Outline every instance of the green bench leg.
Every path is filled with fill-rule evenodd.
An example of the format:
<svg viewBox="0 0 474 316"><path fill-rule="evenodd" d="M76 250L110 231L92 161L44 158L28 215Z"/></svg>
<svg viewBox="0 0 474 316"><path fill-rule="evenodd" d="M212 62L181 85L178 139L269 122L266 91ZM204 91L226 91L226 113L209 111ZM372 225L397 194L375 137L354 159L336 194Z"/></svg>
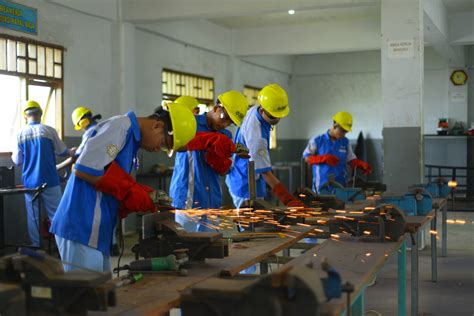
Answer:
<svg viewBox="0 0 474 316"><path fill-rule="evenodd" d="M406 242L403 242L400 247L398 251L398 310L398 316L406 316L406 294L407 296L406 289ZM415 245L416 247L419 245Z"/></svg>

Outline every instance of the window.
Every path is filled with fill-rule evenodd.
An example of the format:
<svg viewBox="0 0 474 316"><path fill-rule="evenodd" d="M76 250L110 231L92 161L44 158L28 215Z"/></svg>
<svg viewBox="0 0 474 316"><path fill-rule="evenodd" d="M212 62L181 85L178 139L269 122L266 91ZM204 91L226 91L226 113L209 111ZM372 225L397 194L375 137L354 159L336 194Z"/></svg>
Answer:
<svg viewBox="0 0 474 316"><path fill-rule="evenodd" d="M39 102L43 110L43 123L54 127L62 138L63 134L62 105L63 94L64 47L48 44L29 39L0 34L0 89L2 114L0 118L0 134L5 141L0 142L0 152L7 152L12 150L13 141L17 133L25 123L21 110L25 101L31 99Z"/></svg>
<svg viewBox="0 0 474 316"><path fill-rule="evenodd" d="M258 103L258 95L261 89L262 88L258 88L250 86L245 85L244 88L243 93L246 97L250 107L253 106ZM272 128L270 134L270 143L269 145L270 149L276 149L277 147L277 139L276 126L272 126Z"/></svg>
<svg viewBox="0 0 474 316"><path fill-rule="evenodd" d="M194 97L204 104L211 105L214 101L214 82L213 78L205 77L171 70L163 69L162 74L162 88L163 100L172 101L179 97L179 96L186 95Z"/></svg>
<svg viewBox="0 0 474 316"><path fill-rule="evenodd" d="M246 97L249 104L251 106L255 105L258 101L258 94L261 89L262 88L257 88L249 86L244 86L244 90L243 93Z"/></svg>

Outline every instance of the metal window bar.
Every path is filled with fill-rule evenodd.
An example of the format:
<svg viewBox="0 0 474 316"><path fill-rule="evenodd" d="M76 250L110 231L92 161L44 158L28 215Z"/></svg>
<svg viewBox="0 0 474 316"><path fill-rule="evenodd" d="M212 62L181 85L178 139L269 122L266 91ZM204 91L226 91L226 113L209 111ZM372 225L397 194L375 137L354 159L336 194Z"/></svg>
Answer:
<svg viewBox="0 0 474 316"><path fill-rule="evenodd" d="M182 95L188 95L197 98L201 103L210 105L214 100L214 80L213 78L167 69L163 69L162 74L162 89L163 99L169 100L173 100Z"/></svg>

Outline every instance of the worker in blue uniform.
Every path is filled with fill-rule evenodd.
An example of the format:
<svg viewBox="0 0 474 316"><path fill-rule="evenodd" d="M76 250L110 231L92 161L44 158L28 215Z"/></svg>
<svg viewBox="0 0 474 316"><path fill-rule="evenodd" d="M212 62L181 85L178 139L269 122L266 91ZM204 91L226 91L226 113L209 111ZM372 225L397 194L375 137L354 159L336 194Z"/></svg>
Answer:
<svg viewBox="0 0 474 316"><path fill-rule="evenodd" d="M109 257L112 234L118 217L123 218L132 212L147 211L154 211L157 193L149 187L137 183L129 174L137 163L137 152L140 147L148 152L170 151L180 148L195 136L196 122L192 113L183 106L174 106L168 112L159 107L151 116L137 118L134 112L129 112L125 115L116 116L96 124L90 136L83 145L83 149L75 164L73 173L68 182L62 199L52 223L51 231L55 236L65 271L84 268L104 272L110 272L110 261Z"/></svg>
<svg viewBox="0 0 474 316"><path fill-rule="evenodd" d="M216 209L221 207L222 201L222 195L220 181L220 176L223 171L212 167L208 162L209 156L206 156L206 151L200 150L179 152L176 155L173 175L171 180L170 189L170 196L173 200L173 206L177 208L175 216L176 221L182 225L188 231L215 231L212 224L207 220L206 215L199 219L191 218L186 211L180 211L194 208L207 209ZM196 116L197 126L197 132L207 132L220 133L227 136L230 140L232 137L231 132L225 129L233 123L239 127L248 109L247 100L243 94L235 90L231 90L223 93L218 96L217 103L209 112ZM191 109L196 109L198 102L196 99L188 96L182 96L175 101L184 105Z"/></svg>
<svg viewBox="0 0 474 316"><path fill-rule="evenodd" d="M47 211L48 218L52 220L61 199L61 192L59 175L56 169L56 156L60 156L64 157L73 155L75 149L69 149L60 139L56 130L51 127L41 123L42 114L42 110L40 106L36 101L31 100L27 102L23 112L27 125L18 133L16 145L13 149L12 155L12 159L16 165L22 165L22 181L25 188L35 188L46 182L47 188L41 193L40 198L41 203ZM39 204L33 202L34 193L25 193L25 202L27 213L28 232L32 247L40 247L40 232L41 222Z"/></svg>
<svg viewBox="0 0 474 316"><path fill-rule="evenodd" d="M358 168L364 173L369 174L373 170L369 164L356 158L349 141L345 135L352 130L352 115L347 112L338 112L333 117L333 125L327 132L311 139L303 152L303 156L308 163L312 165L313 179L312 187L314 192L318 193L322 186L329 182L329 180L334 180L344 186L347 186L348 176L348 163L353 169Z"/></svg>
<svg viewBox="0 0 474 316"><path fill-rule="evenodd" d="M258 93L258 104L249 109L242 123L241 127L237 130L235 138L235 143L241 143L249 149L250 159L255 162L256 187L256 194L258 199L263 199L266 194L266 184L273 190L272 191L285 206L304 206L304 204L291 194L273 173L270 157L269 142L271 127L279 123L280 119L286 117L289 113L288 97L286 92L282 87L275 83L266 86ZM234 155L234 164L226 178L226 183L235 205L239 209L242 203L250 198L248 183L248 160Z"/></svg>

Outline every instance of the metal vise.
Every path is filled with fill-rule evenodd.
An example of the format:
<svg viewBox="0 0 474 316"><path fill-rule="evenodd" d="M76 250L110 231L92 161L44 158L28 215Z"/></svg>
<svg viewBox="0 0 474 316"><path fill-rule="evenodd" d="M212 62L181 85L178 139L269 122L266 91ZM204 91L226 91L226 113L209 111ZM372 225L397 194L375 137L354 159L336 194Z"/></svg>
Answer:
<svg viewBox="0 0 474 316"><path fill-rule="evenodd" d="M356 214L348 216L344 218L336 218L332 219L328 222L329 228L331 234L342 233L346 233L365 241L375 241L379 242L388 241L398 241L407 231L406 219L403 211L395 205L387 204L382 204L373 209L362 214Z"/></svg>
<svg viewBox="0 0 474 316"><path fill-rule="evenodd" d="M327 211L330 209L344 209L345 205L343 201L337 198L336 195L331 194L325 195L319 195L314 192L308 188L300 188L294 191L294 196L298 198L306 205L310 207L321 208L322 211Z"/></svg>
<svg viewBox="0 0 474 316"><path fill-rule="evenodd" d="M135 254L137 260L140 256L146 258L163 257L172 254L181 249L187 249L187 253L190 261L197 260L203 260L206 258L223 258L228 256L228 243L223 238L222 233L204 232L197 232L189 233L179 224L174 221L174 213L167 211L143 215L142 220L142 230L138 244L134 246L132 250Z"/></svg>
<svg viewBox="0 0 474 316"><path fill-rule="evenodd" d="M253 316L296 315L300 316L319 315L321 305L333 297L327 295L334 295L340 298L342 290L340 276L334 269L326 270L329 277L322 279L312 266L295 267L287 269L253 279L234 279L210 278L196 285L182 294L181 299L182 316L234 316L246 315Z"/></svg>
<svg viewBox="0 0 474 316"><path fill-rule="evenodd" d="M36 252L26 248L20 248L20 253L7 256L0 258L0 289L13 285L21 286L25 294L18 303L18 297L11 297L1 301L6 302L5 306L0 305L0 314L5 315L17 315L14 310L23 309L28 315L54 315L63 314L86 315L88 310L95 311L107 311L108 306L115 306L116 302L115 295L115 286L111 281L111 274L107 273L83 271L78 270L64 273L62 262L40 251Z"/></svg>

